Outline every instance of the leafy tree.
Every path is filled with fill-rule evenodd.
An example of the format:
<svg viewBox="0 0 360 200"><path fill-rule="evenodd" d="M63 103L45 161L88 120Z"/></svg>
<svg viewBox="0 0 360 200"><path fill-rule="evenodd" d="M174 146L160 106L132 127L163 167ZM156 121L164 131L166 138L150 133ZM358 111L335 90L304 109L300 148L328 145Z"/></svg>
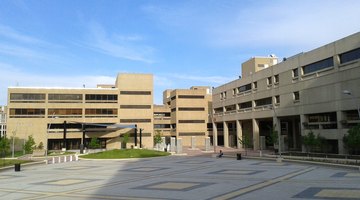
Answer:
<svg viewBox="0 0 360 200"><path fill-rule="evenodd" d="M90 143L89 144L89 148L92 149L96 149L100 147L100 144L97 137L92 137Z"/></svg>
<svg viewBox="0 0 360 200"><path fill-rule="evenodd" d="M8 139L4 136L5 137L0 137L0 152L2 156L3 157L10 152L10 143L9 139Z"/></svg>
<svg viewBox="0 0 360 200"><path fill-rule="evenodd" d="M239 136L238 140L241 145L242 145L245 150L245 155L247 155L247 147L248 149L251 145L251 141L250 137L246 134L245 134L240 138Z"/></svg>
<svg viewBox="0 0 360 200"><path fill-rule="evenodd" d="M161 134L159 130L156 130L156 134L154 136L154 144L157 145L163 142Z"/></svg>
<svg viewBox="0 0 360 200"><path fill-rule="evenodd" d="M349 154L359 154L360 152L360 124L356 125L358 126L352 127L352 128L348 130L348 135L346 135L343 137L343 141L345 145L349 152Z"/></svg>
<svg viewBox="0 0 360 200"><path fill-rule="evenodd" d="M40 142L37 148L41 150L45 147L44 146L42 142Z"/></svg>
<svg viewBox="0 0 360 200"><path fill-rule="evenodd" d="M302 136L302 141L306 148L307 152L309 152L313 151L314 147L316 147L318 145L318 141L317 138L311 130L307 135Z"/></svg>
<svg viewBox="0 0 360 200"><path fill-rule="evenodd" d="M323 137L319 135L317 135L316 140L317 146L320 150L321 152L326 153L328 152L329 148L329 144L325 137Z"/></svg>
<svg viewBox="0 0 360 200"><path fill-rule="evenodd" d="M272 144L274 147L274 151L275 149L275 145L278 145L278 131L276 129L276 125L275 123L273 127L270 127L269 125L270 133L270 137L267 138L267 143Z"/></svg>
<svg viewBox="0 0 360 200"><path fill-rule="evenodd" d="M124 133L122 138L121 139L122 146L126 149L126 145L129 141L130 140L130 136L129 133Z"/></svg>
<svg viewBox="0 0 360 200"><path fill-rule="evenodd" d="M23 146L23 150L24 149L26 154L32 153L35 148L36 148L36 144L32 135L30 135L27 140Z"/></svg>

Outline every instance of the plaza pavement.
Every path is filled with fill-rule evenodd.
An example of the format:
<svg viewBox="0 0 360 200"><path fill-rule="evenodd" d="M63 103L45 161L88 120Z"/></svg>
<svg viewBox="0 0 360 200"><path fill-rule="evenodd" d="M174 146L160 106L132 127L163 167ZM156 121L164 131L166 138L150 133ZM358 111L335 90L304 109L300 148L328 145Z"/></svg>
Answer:
<svg viewBox="0 0 360 200"><path fill-rule="evenodd" d="M355 170L289 163L284 162L278 163L274 161L245 159L239 160L232 158L214 158L209 154L193 156L175 156L128 160L81 160L77 162L72 162L44 165L37 165L25 167L19 172L12 170L0 171L0 199L20 199L24 200L39 199L55 200L60 199L85 199L89 200L102 199L195 199L250 199L257 200L262 199L277 200L288 199L292 200L315 199L344 199L351 200L360 199L360 172Z"/></svg>

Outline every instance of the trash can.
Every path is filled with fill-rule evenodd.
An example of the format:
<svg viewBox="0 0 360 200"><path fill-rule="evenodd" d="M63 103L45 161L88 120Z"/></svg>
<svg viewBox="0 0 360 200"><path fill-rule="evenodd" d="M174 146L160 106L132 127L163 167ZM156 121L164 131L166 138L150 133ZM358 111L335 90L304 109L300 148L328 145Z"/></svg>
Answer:
<svg viewBox="0 0 360 200"><path fill-rule="evenodd" d="M20 165L21 167L20 163L16 164L15 165L15 171L20 171Z"/></svg>
<svg viewBox="0 0 360 200"><path fill-rule="evenodd" d="M237 160L241 160L241 153L237 153L236 156L237 154Z"/></svg>

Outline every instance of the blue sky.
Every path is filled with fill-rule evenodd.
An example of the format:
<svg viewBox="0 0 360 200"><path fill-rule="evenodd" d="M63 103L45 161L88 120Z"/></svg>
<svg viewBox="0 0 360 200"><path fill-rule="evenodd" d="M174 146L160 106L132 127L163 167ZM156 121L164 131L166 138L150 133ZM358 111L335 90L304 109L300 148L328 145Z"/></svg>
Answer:
<svg viewBox="0 0 360 200"><path fill-rule="evenodd" d="M265 56L274 54L281 58L312 49L360 31L360 0L328 0L276 1L224 0L164 1L119 0L113 1L75 0L1 0L0 8L0 105L5 105L7 101L7 87L14 86L83 87L94 87L99 83L113 84L118 73L154 73L155 103L161 104L163 89L187 88L196 85L218 86L235 79L241 74L240 64L253 56Z"/></svg>

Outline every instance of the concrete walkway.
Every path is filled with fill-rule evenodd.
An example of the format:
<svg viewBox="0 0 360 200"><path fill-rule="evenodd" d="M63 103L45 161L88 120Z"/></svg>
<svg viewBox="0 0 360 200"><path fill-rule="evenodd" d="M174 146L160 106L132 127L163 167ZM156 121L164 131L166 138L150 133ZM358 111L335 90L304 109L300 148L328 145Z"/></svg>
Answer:
<svg viewBox="0 0 360 200"><path fill-rule="evenodd" d="M37 199L85 199L89 200L102 199L205 199L318 199L346 199L351 200L360 199L360 171L289 163L279 163L272 161L244 159L238 160L231 158L214 158L209 154L203 154L199 156L171 156L167 157L127 160L114 160L110 161L98 160L81 160L77 162L71 162L49 165L40 165L23 168L19 173L9 170L0 172L0 199L22 199L26 200Z"/></svg>

